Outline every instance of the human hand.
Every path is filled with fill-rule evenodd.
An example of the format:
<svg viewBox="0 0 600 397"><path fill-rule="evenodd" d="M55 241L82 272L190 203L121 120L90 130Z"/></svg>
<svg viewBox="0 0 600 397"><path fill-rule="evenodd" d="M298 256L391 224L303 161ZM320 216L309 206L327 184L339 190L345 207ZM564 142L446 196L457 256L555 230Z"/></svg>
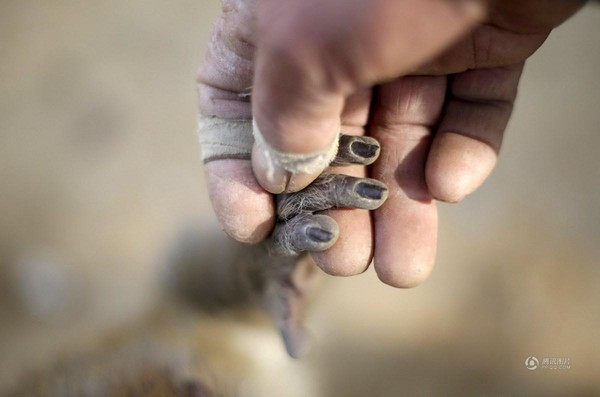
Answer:
<svg viewBox="0 0 600 397"><path fill-rule="evenodd" d="M465 0L348 1L344 0L224 0L223 15L217 20L205 62L199 74L200 114L227 119L254 119L269 148L288 153L324 153L339 131L349 134L368 134L380 140L382 147L380 160L370 169L371 176L389 185L389 199L373 215L374 226L366 210L330 210L326 212L339 224L340 238L331 249L313 256L320 267L330 274L349 275L364 271L374 255L376 272L385 283L403 288L417 285L430 274L435 256L437 217L434 200L456 202L475 190L491 172L496 160L503 132L511 112L523 63L544 41L552 29L576 11L583 2L564 0L493 1ZM243 242L258 242L270 233L276 220L272 194L303 189L323 170L314 168L310 173L292 172L264 156L265 150L254 145L252 157L214 158L206 166L210 195L224 230L232 237ZM365 177L366 168L357 166L344 173ZM246 95L252 86L252 102Z"/></svg>

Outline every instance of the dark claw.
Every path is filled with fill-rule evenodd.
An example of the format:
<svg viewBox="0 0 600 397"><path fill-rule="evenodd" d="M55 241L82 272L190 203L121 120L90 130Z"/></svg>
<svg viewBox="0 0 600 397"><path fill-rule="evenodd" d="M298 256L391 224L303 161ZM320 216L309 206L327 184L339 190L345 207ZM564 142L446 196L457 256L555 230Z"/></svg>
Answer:
<svg viewBox="0 0 600 397"><path fill-rule="evenodd" d="M378 158L380 151L380 145L376 139L366 136L357 136L345 135L341 134L339 138L339 146L337 155L331 164L333 166L342 166L354 164L363 165L368 165L373 163Z"/></svg>
<svg viewBox="0 0 600 397"><path fill-rule="evenodd" d="M387 189L381 186L363 182L359 182L356 186L355 190L361 197L373 200L380 200L383 196Z"/></svg>
<svg viewBox="0 0 600 397"><path fill-rule="evenodd" d="M355 141L351 143L350 148L353 153L363 158L368 159L372 159L377 153L379 149L379 146L359 141Z"/></svg>
<svg viewBox="0 0 600 397"><path fill-rule="evenodd" d="M295 255L303 251L314 252L323 251L331 247L337 240L339 233L339 229L336 222L330 217L323 215L300 214L286 221L279 222L276 226L271 236L273 254L286 256Z"/></svg>
<svg viewBox="0 0 600 397"><path fill-rule="evenodd" d="M316 242L328 242L333 238L333 234L330 232L320 228L311 227L307 228L306 233L310 239Z"/></svg>

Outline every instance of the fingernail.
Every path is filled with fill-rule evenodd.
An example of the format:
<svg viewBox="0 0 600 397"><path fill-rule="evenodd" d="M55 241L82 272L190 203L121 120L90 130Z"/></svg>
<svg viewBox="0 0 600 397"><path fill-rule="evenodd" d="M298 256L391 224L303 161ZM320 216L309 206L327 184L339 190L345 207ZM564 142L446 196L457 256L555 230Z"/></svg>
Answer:
<svg viewBox="0 0 600 397"><path fill-rule="evenodd" d="M252 165L255 177L260 185L270 193L277 194L284 192L288 182L288 177L287 172L275 165L268 159L265 157L265 153L255 144L252 151Z"/></svg>
<svg viewBox="0 0 600 397"><path fill-rule="evenodd" d="M386 189L383 187L366 183L359 183L355 189L356 193L360 195L361 197L373 200L380 200L383 196Z"/></svg>
<svg viewBox="0 0 600 397"><path fill-rule="evenodd" d="M323 229L315 227L309 227L306 232L307 236L312 240L316 242L330 242L333 237L333 233Z"/></svg>
<svg viewBox="0 0 600 397"><path fill-rule="evenodd" d="M368 144L360 141L356 141L351 144L351 148L352 152L358 156L365 158L370 158L376 155L379 148L377 145Z"/></svg>

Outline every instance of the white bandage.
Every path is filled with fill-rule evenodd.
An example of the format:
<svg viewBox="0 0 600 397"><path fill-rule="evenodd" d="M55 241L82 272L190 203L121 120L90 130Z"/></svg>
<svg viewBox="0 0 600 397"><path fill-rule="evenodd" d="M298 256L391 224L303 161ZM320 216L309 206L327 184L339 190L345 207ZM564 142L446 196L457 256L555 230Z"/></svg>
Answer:
<svg viewBox="0 0 600 397"><path fill-rule="evenodd" d="M338 135L337 133L330 145L325 149L317 152L297 154L282 152L274 148L266 142L262 134L255 121L253 119L253 134L256 142L259 148L263 153L267 164L267 178L272 177L276 166L292 173L303 173L310 174L319 173L324 170L335 157L338 150Z"/></svg>
<svg viewBox="0 0 600 397"><path fill-rule="evenodd" d="M202 153L202 160L206 163L214 160L225 159L250 159L253 145L255 141L266 159L267 177L272 176L276 166L292 173L305 173L312 174L320 172L327 167L337 154L338 148L338 136L336 135L329 147L321 151L310 153L295 154L282 152L274 148L265 141L257 125L253 120L245 119L225 119L212 116L200 116L198 120L198 130Z"/></svg>
<svg viewBox="0 0 600 397"><path fill-rule="evenodd" d="M254 139L252 133L252 121L249 119L225 119L212 116L199 116L198 121L198 127L199 139L201 146L202 159L204 163L221 159L250 159Z"/></svg>

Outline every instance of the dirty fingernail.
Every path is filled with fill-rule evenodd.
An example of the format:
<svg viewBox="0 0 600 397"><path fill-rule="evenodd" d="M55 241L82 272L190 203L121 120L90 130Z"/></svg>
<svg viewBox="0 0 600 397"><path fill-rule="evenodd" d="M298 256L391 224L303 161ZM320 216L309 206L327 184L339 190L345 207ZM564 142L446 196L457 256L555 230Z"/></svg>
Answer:
<svg viewBox="0 0 600 397"><path fill-rule="evenodd" d="M307 236L312 240L316 242L327 242L331 241L333 237L333 233L323 229L315 227L309 227L306 232Z"/></svg>
<svg viewBox="0 0 600 397"><path fill-rule="evenodd" d="M379 148L377 145L368 144L360 141L356 141L351 144L351 149L354 154L361 157L366 158L370 158L376 155Z"/></svg>
<svg viewBox="0 0 600 397"><path fill-rule="evenodd" d="M383 187L366 183L359 183L356 187L355 192L364 198L375 200L380 200L383 196L386 189Z"/></svg>

